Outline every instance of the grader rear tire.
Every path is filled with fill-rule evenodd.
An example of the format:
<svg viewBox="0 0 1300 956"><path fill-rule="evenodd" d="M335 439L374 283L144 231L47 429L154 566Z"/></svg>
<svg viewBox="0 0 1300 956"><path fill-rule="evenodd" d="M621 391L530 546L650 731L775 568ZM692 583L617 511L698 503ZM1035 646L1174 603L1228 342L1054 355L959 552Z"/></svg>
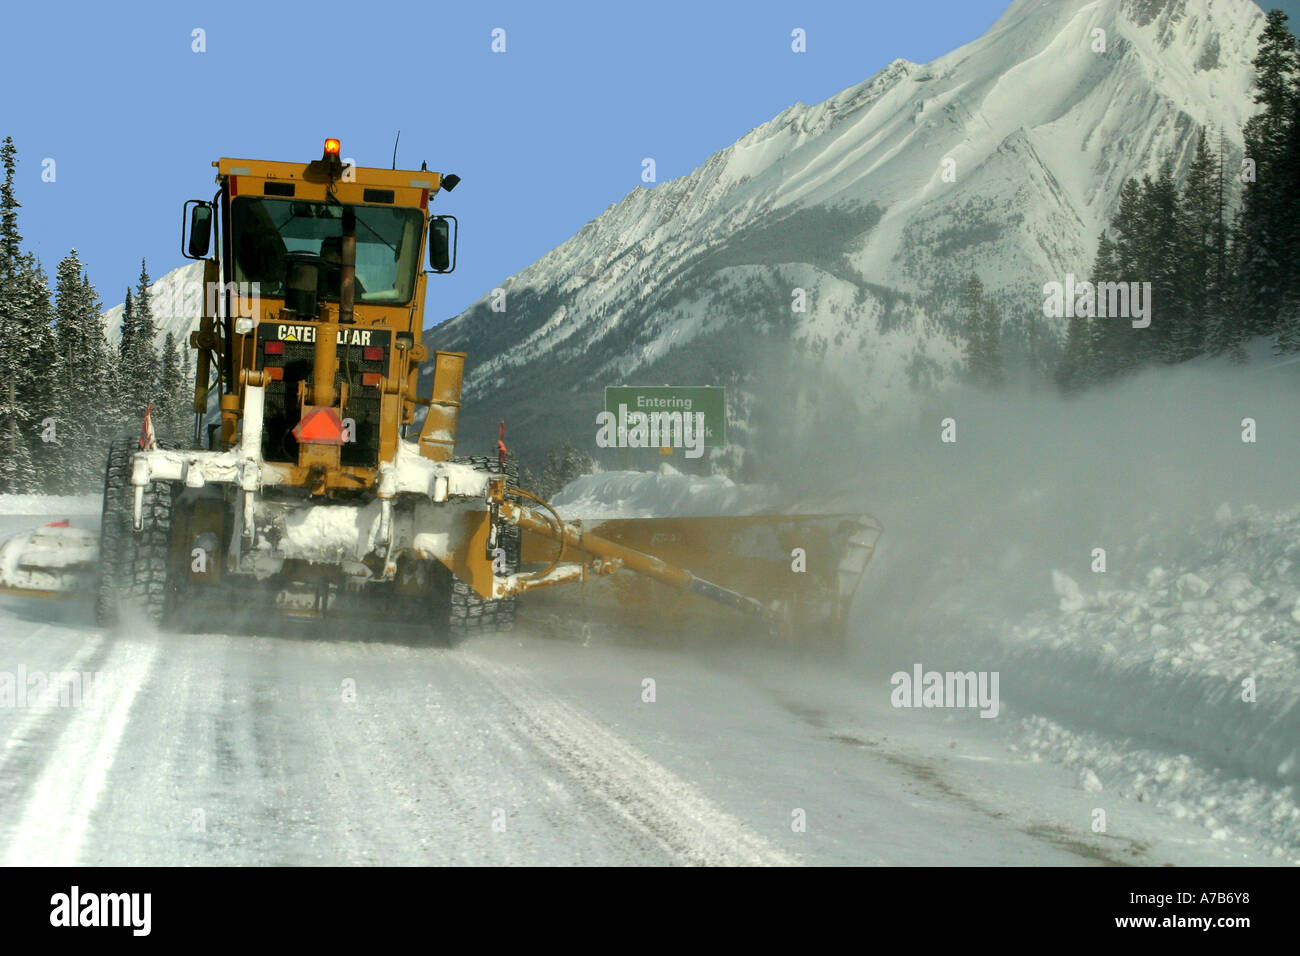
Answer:
<svg viewBox="0 0 1300 956"><path fill-rule="evenodd" d="M133 487L130 481L132 455L137 449L136 439L123 437L111 442L106 468L101 521L101 548L96 580L95 611L97 623L105 627L143 623L158 626L162 624L173 603L174 584L170 570L170 553L173 507L173 489L170 483L153 482L144 490L143 521L140 532L133 529Z"/></svg>
<svg viewBox="0 0 1300 956"><path fill-rule="evenodd" d="M467 636L480 633L503 633L514 630L517 612L517 598L483 599L463 582L453 579L451 584L448 629L449 644L454 645ZM519 568L521 537L519 529L513 526L504 526L498 529L498 545L504 552L505 573L512 574ZM455 463L472 465L478 470L491 474L502 474L502 468L498 458L487 456L454 458ZM512 483L518 480L518 467L513 457L506 457L504 472Z"/></svg>

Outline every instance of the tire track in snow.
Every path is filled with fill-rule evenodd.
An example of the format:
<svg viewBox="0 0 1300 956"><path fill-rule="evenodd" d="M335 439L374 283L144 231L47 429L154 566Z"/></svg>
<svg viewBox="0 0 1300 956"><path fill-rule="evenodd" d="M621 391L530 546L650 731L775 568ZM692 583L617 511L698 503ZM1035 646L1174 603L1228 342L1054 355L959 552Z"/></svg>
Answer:
<svg viewBox="0 0 1300 956"><path fill-rule="evenodd" d="M59 682L47 682L39 698L29 702L18 725L9 735L0 751L0 775L4 771L7 761L11 759L14 752L31 739L36 728L43 723L52 712L57 712L60 689ZM71 658L57 668L59 672L80 674L86 671L97 652L101 650L103 643L102 636L87 634L85 640ZM28 640L33 640L39 635L53 630L53 625L43 624L28 635Z"/></svg>
<svg viewBox="0 0 1300 956"><path fill-rule="evenodd" d="M64 682L47 680L43 692L34 700L28 700L17 722L0 747L0 796L5 806L13 807L44 764L48 752L74 713L69 707L58 705ZM109 651L101 634L87 633L75 652L55 670L43 672L47 677L51 674L83 674L98 671ZM27 642L54 630L54 626L46 624L38 627L28 635Z"/></svg>
<svg viewBox="0 0 1300 956"><path fill-rule="evenodd" d="M149 634L112 644L102 667L105 686L97 688L97 703L80 707L72 716L33 787L5 854L4 865L37 865L72 866L78 863L89 825L113 763L136 696L150 674L158 648L159 635Z"/></svg>
<svg viewBox="0 0 1300 956"><path fill-rule="evenodd" d="M696 788L582 712L531 682L523 673L461 647L460 657L493 684L514 711L520 731L541 751L560 764L591 794L631 825L647 834L683 862L701 865L798 865L801 861L777 848L710 800Z"/></svg>

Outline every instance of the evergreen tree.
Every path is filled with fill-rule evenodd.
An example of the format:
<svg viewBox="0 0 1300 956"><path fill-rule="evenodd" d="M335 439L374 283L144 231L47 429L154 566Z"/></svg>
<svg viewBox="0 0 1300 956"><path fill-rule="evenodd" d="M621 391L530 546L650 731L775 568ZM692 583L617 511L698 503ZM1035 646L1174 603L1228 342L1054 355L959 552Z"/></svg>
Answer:
<svg viewBox="0 0 1300 956"><path fill-rule="evenodd" d="M1091 384L1110 378L1120 373L1118 353L1126 344L1126 332L1113 317L1104 317L1099 314L1088 320L1086 347L1076 345L1075 352L1084 360L1081 368L1066 371L1066 379L1075 386ZM1097 252L1091 273L1091 281L1096 285L1104 282L1119 281L1118 248L1104 230L1099 239ZM1069 355L1067 329L1067 360Z"/></svg>
<svg viewBox="0 0 1300 956"><path fill-rule="evenodd" d="M1221 128L1218 132L1218 144L1216 153L1215 172L1216 176L1215 183L1216 205L1213 245L1214 266L1213 279L1220 292L1220 298L1225 297L1230 280L1230 263L1229 240L1231 228L1229 209L1230 202L1229 187L1229 176L1227 166L1228 148L1225 133Z"/></svg>
<svg viewBox="0 0 1300 956"><path fill-rule="evenodd" d="M24 490L34 480L34 470L21 427L17 379L19 359L15 334L15 276L18 259L19 234L17 212L20 207L14 192L16 153L12 139L7 136L0 146L0 161L3 165L4 179L0 186L0 493Z"/></svg>
<svg viewBox="0 0 1300 956"><path fill-rule="evenodd" d="M1066 338L1061 360L1055 375L1055 380L1063 392L1070 393L1077 391L1084 387L1091 381L1092 365L1092 355L1091 332L1088 318L1075 315L1068 320Z"/></svg>
<svg viewBox="0 0 1300 956"><path fill-rule="evenodd" d="M1094 282L1117 282L1152 281L1152 229L1148 218L1152 205L1149 198L1153 185L1148 176L1140 182L1132 178L1122 186L1120 204L1111 225L1115 235L1107 263L1096 263L1101 269L1094 268ZM1094 352L1097 362L1097 376L1099 380L1128 374L1147 362L1155 350L1147 335L1152 329L1136 329L1122 317L1098 315L1094 341ZM1153 305L1152 326L1157 322Z"/></svg>
<svg viewBox="0 0 1300 956"><path fill-rule="evenodd" d="M0 467L0 479L3 490L15 492L39 491L42 470L50 464L57 452L45 447L43 422L52 414L52 319L45 273L33 255L19 255L12 273L5 278L0 336L4 343L0 356L0 424L4 437L0 445L4 456L14 458Z"/></svg>
<svg viewBox="0 0 1300 956"><path fill-rule="evenodd" d="M100 318L101 304L74 249L59 265L53 304L47 277L36 256L22 253L15 188L16 150L8 137L0 145L4 176L0 189L0 492L89 491L98 486L106 440L126 427L135 428L150 401L162 400L160 432L177 437L184 433L188 417L188 360L169 334L161 369L154 345L155 323L149 294L150 278L143 260L137 290L128 290L117 361L111 361Z"/></svg>
<svg viewBox="0 0 1300 956"><path fill-rule="evenodd" d="M987 384L988 369L984 347L983 325L984 321L984 291L982 283L978 276L971 275L963 286L960 297L962 314L965 318L965 331L966 339L964 350L967 377L973 383L979 385Z"/></svg>
<svg viewBox="0 0 1300 956"><path fill-rule="evenodd" d="M56 402L61 458L59 473L62 488L69 492L89 492L95 489L102 473L102 460L108 440L116 431L113 413L104 416L109 379L108 347L100 320L101 304L74 250L60 262L56 275L56 331L58 360Z"/></svg>
<svg viewBox="0 0 1300 956"><path fill-rule="evenodd" d="M134 302L129 286L124 295L123 313L119 329L118 353L120 359L124 359L130 352L135 333Z"/></svg>
<svg viewBox="0 0 1300 956"><path fill-rule="evenodd" d="M1220 326L1216 344L1216 353L1227 353L1235 364L1244 364L1248 357L1243 345L1251 334L1247 303L1246 262L1250 254L1249 241L1246 235L1245 212L1239 208L1233 217L1229 258L1229 272L1231 277L1227 286L1224 306L1225 316Z"/></svg>
<svg viewBox="0 0 1300 956"><path fill-rule="evenodd" d="M548 453L547 460L537 484L536 493L544 499L548 500L556 494L566 485L578 477L592 473L597 465L592 457L578 450L570 442L566 441L560 445L552 447Z"/></svg>
<svg viewBox="0 0 1300 956"><path fill-rule="evenodd" d="M131 352L134 335L134 302L129 286L124 293L123 310L118 329L118 336L114 361L110 362L109 387L110 402L114 417L121 423L126 423L128 415L128 405L131 399L128 386L128 378L124 373L127 357Z"/></svg>
<svg viewBox="0 0 1300 956"><path fill-rule="evenodd" d="M1282 258L1279 270L1280 275L1279 314L1277 318L1277 351L1289 352L1300 350L1300 68L1292 76L1292 106L1289 126L1278 165L1280 212L1278 219L1279 241Z"/></svg>
<svg viewBox="0 0 1300 956"><path fill-rule="evenodd" d="M1273 131L1265 138L1275 143L1280 141L1289 118L1295 107L1295 83L1300 71L1300 49L1288 26L1288 15L1284 12L1275 8L1266 15L1264 28L1259 38L1259 49L1252 63L1256 71L1256 88L1253 101L1264 108L1259 117L1263 126Z"/></svg>
<svg viewBox="0 0 1300 956"><path fill-rule="evenodd" d="M142 259L141 274L134 298L129 300L132 308L129 327L124 311L123 335L120 343L121 359L118 372L123 416L128 427L133 427L142 420L145 410L157 396L159 365L154 343L156 331L149 292L150 281L146 264Z"/></svg>
<svg viewBox="0 0 1300 956"><path fill-rule="evenodd" d="M176 343L180 361L181 382L177 413L180 429L177 434L177 440L184 443L191 440L194 432L193 409L195 371L190 362L190 349L186 339L182 339Z"/></svg>
<svg viewBox="0 0 1300 956"><path fill-rule="evenodd" d="M1219 231L1221 174L1215 154L1210 150L1206 133L1202 129L1178 203L1177 214L1179 285L1182 309L1171 335L1171 360L1178 362L1185 361L1201 353L1205 345L1208 328L1218 294L1216 270L1216 244Z"/></svg>
<svg viewBox="0 0 1300 956"><path fill-rule="evenodd" d="M155 403L154 423L158 436L181 441L186 433L185 421L186 417L184 381L181 368L181 357L174 333L167 332L161 357L158 394Z"/></svg>
<svg viewBox="0 0 1300 956"><path fill-rule="evenodd" d="M18 359L16 374L16 393L23 420L22 425L38 480L33 490L44 490L47 474L57 466L59 454L56 442L55 395L57 356L53 311L47 274L35 254L27 253L20 257L18 271L13 284L15 312L11 327L18 338L14 346Z"/></svg>
<svg viewBox="0 0 1300 956"><path fill-rule="evenodd" d="M1273 334L1277 329L1279 312L1288 295L1289 277L1294 271L1289 262L1295 252L1287 245L1295 230L1296 196L1287 187L1295 178L1295 168L1288 168L1289 152L1297 110L1297 82L1300 77L1300 49L1287 27L1287 16L1276 9L1267 15L1254 64L1256 71L1254 102L1262 108L1244 126L1245 156L1255 163L1255 182L1246 184L1241 235L1244 242L1241 282L1241 298L1247 334L1255 335Z"/></svg>
<svg viewBox="0 0 1300 956"><path fill-rule="evenodd" d="M138 282L135 300L135 330L138 336L143 338L149 345L150 354L153 354L153 341L157 331L152 306L152 298L150 290L152 282L148 273L146 260L142 259L141 270Z"/></svg>
<svg viewBox="0 0 1300 956"><path fill-rule="evenodd" d="M0 277L11 274L17 262L22 238L18 230L18 220L17 211L21 206L16 197L14 190L14 179L16 171L16 149L11 137L6 137L0 145L0 162L3 166L4 180L0 187Z"/></svg>
<svg viewBox="0 0 1300 956"><path fill-rule="evenodd" d="M37 474L26 439L23 434L18 415L14 412L17 408L13 387L0 385L0 481L0 493L23 493L33 491L37 483Z"/></svg>
<svg viewBox="0 0 1300 956"><path fill-rule="evenodd" d="M984 297L980 333L982 337L982 361L988 386L995 387L1002 385L1005 379L1005 371L1001 345L1002 335L1002 323L1001 312L991 298Z"/></svg>
<svg viewBox="0 0 1300 956"><path fill-rule="evenodd" d="M16 372L17 359L14 349L6 347L0 354L0 493L21 493L34 489L37 475L27 436L28 417L19 400L19 381Z"/></svg>
<svg viewBox="0 0 1300 956"><path fill-rule="evenodd" d="M1215 210L1211 256L1210 302L1207 308L1204 347L1210 355L1237 352L1244 328L1236 309L1237 283L1237 259L1241 251L1241 244L1234 241L1236 234L1234 218L1230 211L1229 176L1227 168L1227 146L1225 134L1220 129L1215 167Z"/></svg>
<svg viewBox="0 0 1300 956"><path fill-rule="evenodd" d="M18 211L21 207L15 192L16 152L12 139L7 137L0 146L0 159L5 175L0 187L0 491L21 492L38 490L41 470L49 464L54 450L43 447L41 423L50 413L52 349L51 345L52 321L46 276L35 257L21 253Z"/></svg>
<svg viewBox="0 0 1300 956"><path fill-rule="evenodd" d="M963 286L960 297L962 310L966 320L966 342L964 347L968 380L978 387L995 387L1004 381L1005 373L1001 349L1001 315L995 304L985 293L982 283L977 276L971 275Z"/></svg>
<svg viewBox="0 0 1300 956"><path fill-rule="evenodd" d="M1138 258L1143 261L1143 268L1133 277L1134 281L1151 283L1151 324L1136 341L1145 347L1140 350L1139 359L1171 364L1180 360L1175 331L1187 321L1188 305L1180 280L1179 195L1171 170L1167 164L1156 179L1144 181L1143 196L1144 237L1145 247L1137 250Z"/></svg>

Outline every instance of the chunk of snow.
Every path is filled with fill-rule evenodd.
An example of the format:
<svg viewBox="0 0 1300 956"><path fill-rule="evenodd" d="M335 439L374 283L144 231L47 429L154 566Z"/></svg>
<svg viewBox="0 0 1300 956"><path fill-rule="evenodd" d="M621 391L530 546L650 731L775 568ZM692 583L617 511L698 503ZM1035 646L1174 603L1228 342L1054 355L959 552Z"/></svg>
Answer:
<svg viewBox="0 0 1300 956"><path fill-rule="evenodd" d="M1195 574L1188 571L1177 578L1176 587L1179 597L1185 600L1206 596L1210 589L1210 584Z"/></svg>
<svg viewBox="0 0 1300 956"><path fill-rule="evenodd" d="M1052 570L1052 583L1053 591L1060 597L1060 611L1067 612L1085 610L1094 606L1095 602L1084 594L1077 582L1067 575L1057 570Z"/></svg>

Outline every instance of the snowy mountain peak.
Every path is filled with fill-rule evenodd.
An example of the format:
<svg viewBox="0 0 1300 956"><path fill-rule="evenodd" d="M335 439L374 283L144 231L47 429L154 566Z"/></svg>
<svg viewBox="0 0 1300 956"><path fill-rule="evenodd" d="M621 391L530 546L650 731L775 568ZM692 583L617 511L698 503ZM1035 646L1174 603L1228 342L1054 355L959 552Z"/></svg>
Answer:
<svg viewBox="0 0 1300 956"><path fill-rule="evenodd" d="M793 125L798 125L799 132L814 134L822 131L828 123L872 102L894 85L918 69L920 65L901 58L893 61L886 67L860 84L849 88L821 103L810 106L799 102L788 108L772 120L755 129L737 142L736 147L750 146Z"/></svg>

